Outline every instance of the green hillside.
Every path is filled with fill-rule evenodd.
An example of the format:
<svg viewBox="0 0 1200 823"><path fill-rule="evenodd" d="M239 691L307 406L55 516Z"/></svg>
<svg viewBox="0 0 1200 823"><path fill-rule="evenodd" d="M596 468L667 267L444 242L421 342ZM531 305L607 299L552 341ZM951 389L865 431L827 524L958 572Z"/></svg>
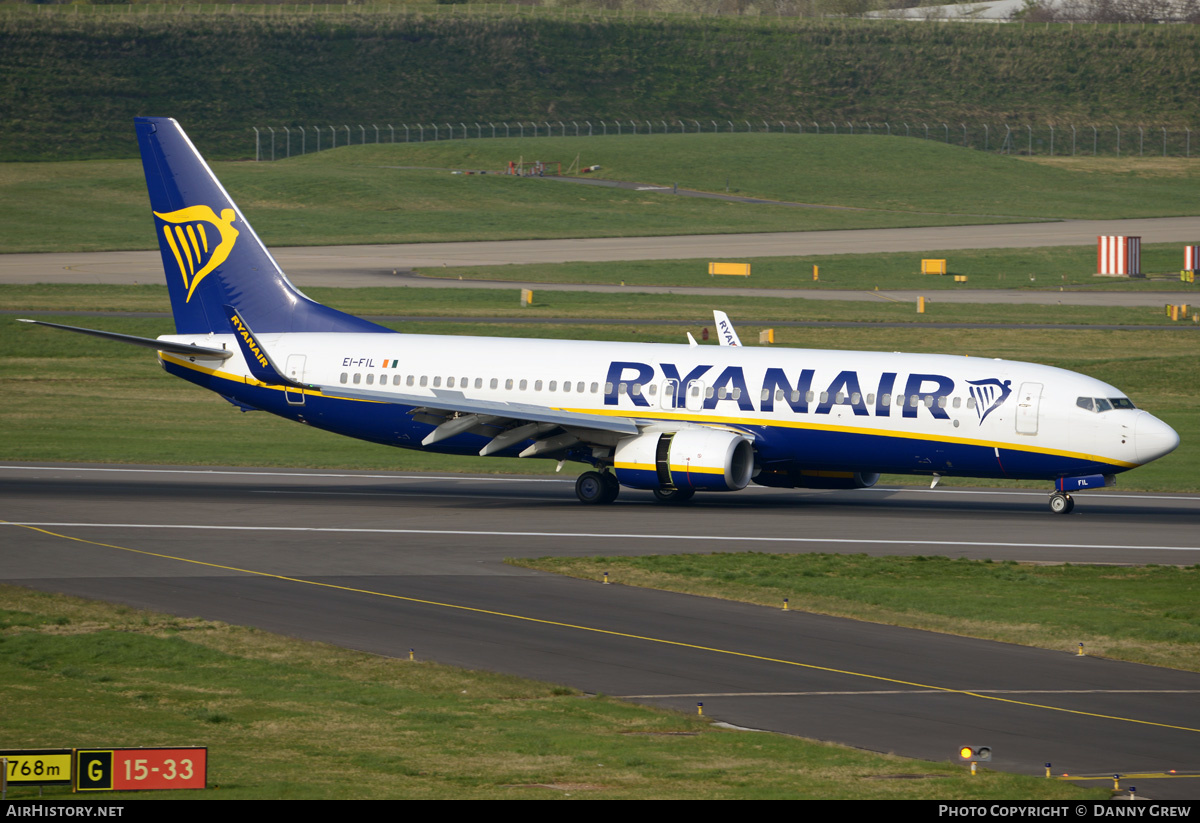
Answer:
<svg viewBox="0 0 1200 823"><path fill-rule="evenodd" d="M844 129L846 120L926 123L956 141L960 123L991 122L997 140L1004 120L1024 133L1024 123L1128 124L1181 129L1199 122L1200 100L1196 95L1200 30L1192 26L1114 27L926 25L899 22L805 21L476 14L467 16L291 10L260 14L181 6L173 13L123 13L7 11L0 15L0 160L36 160L134 156L130 120L139 113L175 116L217 157L242 158L253 154L253 126L349 126L358 143L357 124L472 123L478 120L654 120L741 121L818 120Z"/></svg>

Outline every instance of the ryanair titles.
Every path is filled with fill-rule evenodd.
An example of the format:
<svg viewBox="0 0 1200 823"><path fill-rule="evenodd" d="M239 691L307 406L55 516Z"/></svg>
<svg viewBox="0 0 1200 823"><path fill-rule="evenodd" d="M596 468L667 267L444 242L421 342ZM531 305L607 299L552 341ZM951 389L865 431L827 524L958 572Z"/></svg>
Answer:
<svg viewBox="0 0 1200 823"><path fill-rule="evenodd" d="M264 367L269 367L269 362L248 329L235 312L230 318L230 322L236 334L240 335L246 343L246 350Z"/></svg>
<svg viewBox="0 0 1200 823"><path fill-rule="evenodd" d="M949 419L949 414L936 399L954 394L955 380L941 374L884 372L866 382L855 370L842 370L827 383L814 387L816 369L805 369L790 374L782 368L766 368L757 392L752 393L742 366L729 366L714 374L714 366L697 365L685 373L674 364L662 363L656 368L649 364L630 361L613 361L608 368L604 401L606 406L619 406L623 395L636 407L650 407L645 389L634 391L634 386L647 387L662 379L664 397L657 402L666 408L715 410L719 403L735 403L740 411L769 413L785 406L795 413L829 414L835 406L847 407L857 416L916 418L922 408L936 419ZM1003 403L1011 393L1008 382L992 378L985 381L967 381L996 387L987 407L977 406L980 420ZM894 394L906 397L902 405L894 405ZM868 391L873 401L868 405Z"/></svg>

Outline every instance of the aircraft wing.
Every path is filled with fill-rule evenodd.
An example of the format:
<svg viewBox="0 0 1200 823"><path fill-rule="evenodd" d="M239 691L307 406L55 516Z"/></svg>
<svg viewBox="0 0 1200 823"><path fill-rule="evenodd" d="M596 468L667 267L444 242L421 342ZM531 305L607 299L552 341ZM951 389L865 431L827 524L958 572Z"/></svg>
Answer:
<svg viewBox="0 0 1200 823"><path fill-rule="evenodd" d="M634 421L628 418L614 417L530 405L468 399L461 392L445 390L433 390L434 397L387 392L349 389L343 387L319 386L322 395L395 404L436 412L448 412L493 418L495 423L502 420L552 424L559 426L568 426L622 434L639 434L639 429Z"/></svg>

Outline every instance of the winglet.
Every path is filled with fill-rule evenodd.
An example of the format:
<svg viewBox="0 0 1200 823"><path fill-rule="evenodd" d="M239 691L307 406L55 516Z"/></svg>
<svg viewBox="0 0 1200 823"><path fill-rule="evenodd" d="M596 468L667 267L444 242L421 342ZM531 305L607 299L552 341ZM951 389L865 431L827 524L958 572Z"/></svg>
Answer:
<svg viewBox="0 0 1200 823"><path fill-rule="evenodd" d="M311 386L293 380L285 376L276 366L256 336L236 309L228 304L224 308L235 337L254 378L267 385L284 385L299 388L311 388Z"/></svg>

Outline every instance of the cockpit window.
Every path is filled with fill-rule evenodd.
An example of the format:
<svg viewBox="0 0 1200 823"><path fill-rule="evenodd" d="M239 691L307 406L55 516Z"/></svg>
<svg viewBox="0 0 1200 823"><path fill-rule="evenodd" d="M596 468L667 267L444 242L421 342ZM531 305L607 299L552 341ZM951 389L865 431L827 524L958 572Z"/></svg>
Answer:
<svg viewBox="0 0 1200 823"><path fill-rule="evenodd" d="M1076 403L1079 408L1099 413L1115 409L1131 410L1136 408L1130 399L1122 397L1120 398L1098 398L1078 397Z"/></svg>

